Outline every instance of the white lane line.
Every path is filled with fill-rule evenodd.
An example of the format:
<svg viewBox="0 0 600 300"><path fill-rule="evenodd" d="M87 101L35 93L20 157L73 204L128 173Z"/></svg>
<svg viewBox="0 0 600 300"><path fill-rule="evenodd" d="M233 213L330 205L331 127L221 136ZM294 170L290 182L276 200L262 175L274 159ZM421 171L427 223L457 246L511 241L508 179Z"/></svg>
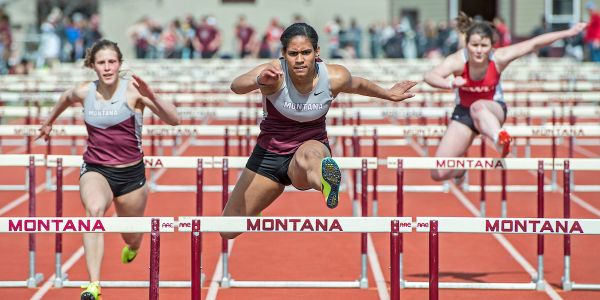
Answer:
<svg viewBox="0 0 600 300"><path fill-rule="evenodd" d="M215 270L212 277L209 288L207 293L206 300L215 300L219 291L220 283L223 273L222 266L223 262L222 261L222 255L219 255L218 261L215 267ZM228 256L231 253L235 240L228 240Z"/></svg>
<svg viewBox="0 0 600 300"><path fill-rule="evenodd" d="M367 236L367 252L369 264L373 273L379 297L379 299L384 300L389 300L390 296L388 292L387 285L379 261L378 256L373 243L370 232Z"/></svg>

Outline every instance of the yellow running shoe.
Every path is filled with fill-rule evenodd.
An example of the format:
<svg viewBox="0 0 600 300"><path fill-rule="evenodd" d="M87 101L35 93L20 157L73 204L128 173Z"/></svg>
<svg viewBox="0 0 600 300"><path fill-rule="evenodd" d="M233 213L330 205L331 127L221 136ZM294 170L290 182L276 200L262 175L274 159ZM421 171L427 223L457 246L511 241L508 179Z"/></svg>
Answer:
<svg viewBox="0 0 600 300"><path fill-rule="evenodd" d="M84 287L84 291L81 293L80 298L82 300L96 300L100 299L99 297L101 294L101 289L98 281L95 281L90 283L86 286L82 286L83 289Z"/></svg>
<svg viewBox="0 0 600 300"><path fill-rule="evenodd" d="M321 178L322 188L322 192L326 200L326 203L329 208L335 208L338 204L339 190L341 179L341 173L339 168L336 162L330 157L325 157L321 162L322 170Z"/></svg>
<svg viewBox="0 0 600 300"><path fill-rule="evenodd" d="M138 250L134 250L129 247L129 245L126 245L122 250L121 256L121 260L123 264L127 264L134 260L137 255Z"/></svg>

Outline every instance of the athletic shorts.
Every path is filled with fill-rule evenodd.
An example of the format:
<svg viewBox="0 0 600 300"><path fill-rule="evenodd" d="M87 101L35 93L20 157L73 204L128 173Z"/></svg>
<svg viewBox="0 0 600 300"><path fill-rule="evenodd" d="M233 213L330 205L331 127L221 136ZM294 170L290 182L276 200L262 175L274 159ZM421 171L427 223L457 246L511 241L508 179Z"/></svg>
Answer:
<svg viewBox="0 0 600 300"><path fill-rule="evenodd" d="M246 164L246 168L256 173L264 176L272 180L285 186L291 185L292 183L287 173L294 153L282 155L271 152L263 148L257 144ZM331 150L328 144L324 144L329 150L331 153Z"/></svg>
<svg viewBox="0 0 600 300"><path fill-rule="evenodd" d="M470 114L470 108L459 104L456 105L451 117L451 120L453 120L463 124L467 126L474 132L478 134L480 133L476 128L473 120ZM502 120L502 124L506 120L507 112L507 105L503 102L497 101L496 103L500 104L503 110L504 114L504 119Z"/></svg>
<svg viewBox="0 0 600 300"><path fill-rule="evenodd" d="M140 163L131 166L120 168L111 167L95 164L83 163L80 170L80 179L86 172L96 172L102 175L107 181L110 187L114 197L119 197L142 187L143 187L146 181L145 172L145 167L143 161L138 162Z"/></svg>

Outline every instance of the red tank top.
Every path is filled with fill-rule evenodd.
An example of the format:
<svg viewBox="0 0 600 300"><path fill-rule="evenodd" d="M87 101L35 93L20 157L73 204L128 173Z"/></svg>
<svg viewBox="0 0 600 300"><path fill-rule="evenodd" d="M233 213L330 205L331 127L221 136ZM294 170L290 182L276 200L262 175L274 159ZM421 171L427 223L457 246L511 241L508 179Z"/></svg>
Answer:
<svg viewBox="0 0 600 300"><path fill-rule="evenodd" d="M458 97L457 102L465 107L469 107L474 102L478 100L488 100L503 101L502 96L502 91L500 85L500 79L501 73L498 71L494 61L490 60L485 76L480 80L472 80L469 71L468 62L465 62L462 76L465 80L466 84L458 88Z"/></svg>

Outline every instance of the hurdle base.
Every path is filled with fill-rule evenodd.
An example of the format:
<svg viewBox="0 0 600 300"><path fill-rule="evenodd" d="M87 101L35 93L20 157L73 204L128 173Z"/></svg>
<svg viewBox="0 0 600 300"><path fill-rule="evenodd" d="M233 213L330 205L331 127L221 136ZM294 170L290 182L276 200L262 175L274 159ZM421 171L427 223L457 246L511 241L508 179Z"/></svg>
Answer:
<svg viewBox="0 0 600 300"><path fill-rule="evenodd" d="M149 281L100 281L100 285L103 287L116 288L149 288ZM191 288L191 281L187 281L159 281L159 287L164 288ZM89 284L89 281L75 281L67 280L62 282L62 287L69 288L75 287L78 288Z"/></svg>
<svg viewBox="0 0 600 300"><path fill-rule="evenodd" d="M229 279L229 287L254 288L361 288L361 282L357 280L353 281L238 281L233 279Z"/></svg>
<svg viewBox="0 0 600 300"><path fill-rule="evenodd" d="M29 288L36 288L39 283L43 281L44 277L43 274L39 273L36 273L34 276L27 279L27 285L25 285Z"/></svg>
<svg viewBox="0 0 600 300"><path fill-rule="evenodd" d="M64 273L63 273L61 277L55 277L53 284L54 287L57 288L61 288L65 285L63 284L68 281L68 274Z"/></svg>
<svg viewBox="0 0 600 300"><path fill-rule="evenodd" d="M571 281L565 281L563 276L563 278L561 278L561 287L563 291L569 291L573 290L573 282Z"/></svg>
<svg viewBox="0 0 600 300"><path fill-rule="evenodd" d="M594 284L576 283L572 281L571 280L570 285L572 290L600 290L600 284Z"/></svg>
<svg viewBox="0 0 600 300"><path fill-rule="evenodd" d="M43 274L39 273L33 278L28 278L27 280L17 281L0 281L0 288L36 288L38 284L42 281L43 281Z"/></svg>
<svg viewBox="0 0 600 300"><path fill-rule="evenodd" d="M507 290L536 290L537 286L536 283L530 282L532 283L482 283L452 282L439 282L438 288L443 289L484 289ZM429 282L417 282L401 281L401 288L421 288L425 289L429 288Z"/></svg>

